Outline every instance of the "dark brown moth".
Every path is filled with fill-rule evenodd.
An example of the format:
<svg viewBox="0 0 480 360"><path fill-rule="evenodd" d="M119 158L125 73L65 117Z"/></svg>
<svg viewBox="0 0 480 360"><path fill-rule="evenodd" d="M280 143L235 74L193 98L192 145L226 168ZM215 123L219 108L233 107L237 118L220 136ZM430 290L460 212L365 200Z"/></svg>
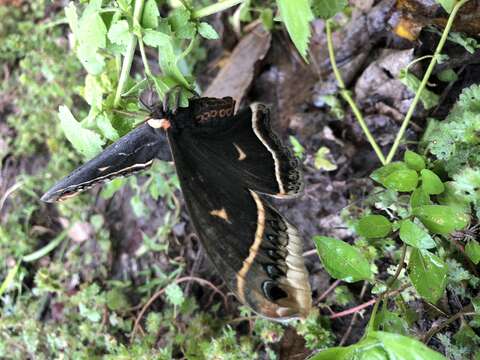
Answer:
<svg viewBox="0 0 480 360"><path fill-rule="evenodd" d="M311 292L303 257L303 242L296 229L269 204L267 197L286 198L299 195L303 189L303 181L298 162L271 129L269 109L261 104L253 104L234 115L235 103L232 98L197 98L190 100L188 108L179 108L175 111L166 111L160 106L153 109L150 119L110 146L99 155L74 171L55 185L41 199L50 202L66 199L95 184L121 175L125 175L147 168L155 158L168 161L173 159L191 219L207 254L218 271L241 302L247 304L256 312L266 317L279 320L307 316L311 307Z"/></svg>

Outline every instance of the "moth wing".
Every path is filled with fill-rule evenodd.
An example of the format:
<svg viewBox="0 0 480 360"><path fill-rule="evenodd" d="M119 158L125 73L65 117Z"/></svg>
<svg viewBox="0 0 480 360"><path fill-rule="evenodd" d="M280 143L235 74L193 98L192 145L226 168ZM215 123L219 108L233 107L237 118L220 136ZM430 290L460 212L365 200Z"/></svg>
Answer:
<svg viewBox="0 0 480 360"><path fill-rule="evenodd" d="M209 143L205 143L196 135L184 130L181 134L169 133L169 139L183 194L195 229L209 257L231 290L235 292L240 301L247 304L256 312L269 318L280 319L306 316L311 308L311 293L303 257L303 245L296 230L257 193L246 188L244 183L230 173L222 171L223 164L218 164L207 147Z"/></svg>
<svg viewBox="0 0 480 360"><path fill-rule="evenodd" d="M239 179L249 188L258 192L281 198L296 196L303 191L303 178L299 162L287 146L282 143L277 135L272 129L270 122L270 111L265 105L257 103L241 110L235 116L221 116L220 110L198 111L194 110L194 121L198 124L194 131L196 136L205 141L205 149L213 161L222 164L224 171ZM208 99L211 103L213 99Z"/></svg>
<svg viewBox="0 0 480 360"><path fill-rule="evenodd" d="M165 133L162 129L158 129L151 127L148 123L144 123L133 130L108 147L101 153L78 168L58 182L43 195L41 200L47 202L59 201L75 195L99 183L107 181L116 177L129 175L147 168L152 164L154 158L169 161L171 157Z"/></svg>

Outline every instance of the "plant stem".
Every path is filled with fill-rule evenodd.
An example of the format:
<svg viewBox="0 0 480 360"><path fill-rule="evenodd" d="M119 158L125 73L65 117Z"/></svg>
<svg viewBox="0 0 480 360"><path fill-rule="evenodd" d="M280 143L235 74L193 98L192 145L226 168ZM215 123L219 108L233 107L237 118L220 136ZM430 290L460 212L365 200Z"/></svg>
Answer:
<svg viewBox="0 0 480 360"><path fill-rule="evenodd" d="M386 159L387 164L391 162L397 150L412 117L415 109L420 99L421 94L426 86L430 76L434 69L441 51L447 39L455 18L458 11L468 0L462 0L457 2L449 16L448 20L438 44L420 85L410 106L392 147L389 152Z"/></svg>
<svg viewBox="0 0 480 360"><path fill-rule="evenodd" d="M205 7L201 9L194 11L192 15L193 18L196 19L208 16L218 12L220 12L243 2L245 0L225 0Z"/></svg>
<svg viewBox="0 0 480 360"><path fill-rule="evenodd" d="M150 69L150 67L148 63L148 59L146 55L145 48L142 40L140 37L139 41L139 45L142 61L144 65L144 71L147 78L152 77L152 73Z"/></svg>
<svg viewBox="0 0 480 360"><path fill-rule="evenodd" d="M119 81L118 83L114 100L114 107L116 107L120 104L121 97L129 75L137 43L137 36L132 33L130 41L127 47L126 53L124 57L121 71ZM133 15L133 21L134 25L139 22L141 17L144 3L144 0L136 0Z"/></svg>
<svg viewBox="0 0 480 360"><path fill-rule="evenodd" d="M376 154L383 166L385 163L385 158L381 150L367 126L362 115L355 102L352 98L349 92L346 88L337 65L335 57L332 37L331 20L327 20L326 23L327 43L330 60L335 77L337 82L340 89L340 93L344 100L348 103L358 122L368 140Z"/></svg>

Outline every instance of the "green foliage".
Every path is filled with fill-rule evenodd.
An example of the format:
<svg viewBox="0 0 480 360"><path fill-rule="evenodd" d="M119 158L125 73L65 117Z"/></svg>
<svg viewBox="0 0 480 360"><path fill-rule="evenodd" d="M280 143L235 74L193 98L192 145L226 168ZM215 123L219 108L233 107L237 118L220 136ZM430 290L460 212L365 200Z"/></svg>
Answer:
<svg viewBox="0 0 480 360"><path fill-rule="evenodd" d="M357 233L361 236L368 238L381 238L386 236L392 231L392 226L389 220L385 217L381 215L367 215L359 220L357 227Z"/></svg>
<svg viewBox="0 0 480 360"><path fill-rule="evenodd" d="M312 0L312 9L315 16L325 19L329 19L344 9L348 4L348 0Z"/></svg>
<svg viewBox="0 0 480 360"><path fill-rule="evenodd" d="M331 150L326 147L322 147L315 153L314 164L315 168L320 169L318 170L332 171L337 169L337 166L333 163L327 158Z"/></svg>
<svg viewBox="0 0 480 360"><path fill-rule="evenodd" d="M416 93L420 86L421 81L413 74L409 72L405 69L402 69L399 75L399 79L408 89L414 93ZM439 96L433 92L425 88L420 95L420 99L425 109L428 110L436 106L439 102Z"/></svg>
<svg viewBox="0 0 480 360"><path fill-rule="evenodd" d="M338 239L322 236L317 236L313 238L322 263L329 274L334 278L343 280L347 282L355 282L361 280L367 280L371 279L372 275L369 262L363 254L355 247Z"/></svg>
<svg viewBox="0 0 480 360"><path fill-rule="evenodd" d="M377 331L371 331L359 342L348 347L339 347L331 348L312 357L312 360L329 360L334 359L338 360L361 359L371 359L386 360L390 359L407 360L427 359L430 360L442 360L447 359L440 354L430 349L420 342L408 337L392 333Z"/></svg>
<svg viewBox="0 0 480 360"><path fill-rule="evenodd" d="M309 41L311 35L310 22L314 19L309 0L277 0L278 6L283 23L284 22L290 37L295 45L298 51L305 61L307 62L307 56Z"/></svg>

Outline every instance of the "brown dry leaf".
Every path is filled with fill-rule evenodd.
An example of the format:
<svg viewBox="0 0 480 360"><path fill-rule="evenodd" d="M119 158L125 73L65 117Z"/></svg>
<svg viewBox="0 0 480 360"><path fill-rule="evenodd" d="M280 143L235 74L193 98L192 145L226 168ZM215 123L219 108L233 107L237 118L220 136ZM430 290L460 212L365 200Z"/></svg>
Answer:
<svg viewBox="0 0 480 360"><path fill-rule="evenodd" d="M252 82L257 62L263 59L269 50L271 41L271 34L260 25L255 27L252 31L242 38L235 48L230 57L226 62L213 81L202 96L219 97L230 96L236 100L238 106L245 95Z"/></svg>
<svg viewBox="0 0 480 360"><path fill-rule="evenodd" d="M417 39L422 28L429 25L437 25L443 27L447 23L448 15L436 1L432 0L397 0L396 7L399 14L398 21L394 27L394 33L399 36L408 40L413 41ZM470 35L478 35L480 32L480 0L474 0L466 3L460 10L455 20L453 27L454 31L464 32Z"/></svg>

